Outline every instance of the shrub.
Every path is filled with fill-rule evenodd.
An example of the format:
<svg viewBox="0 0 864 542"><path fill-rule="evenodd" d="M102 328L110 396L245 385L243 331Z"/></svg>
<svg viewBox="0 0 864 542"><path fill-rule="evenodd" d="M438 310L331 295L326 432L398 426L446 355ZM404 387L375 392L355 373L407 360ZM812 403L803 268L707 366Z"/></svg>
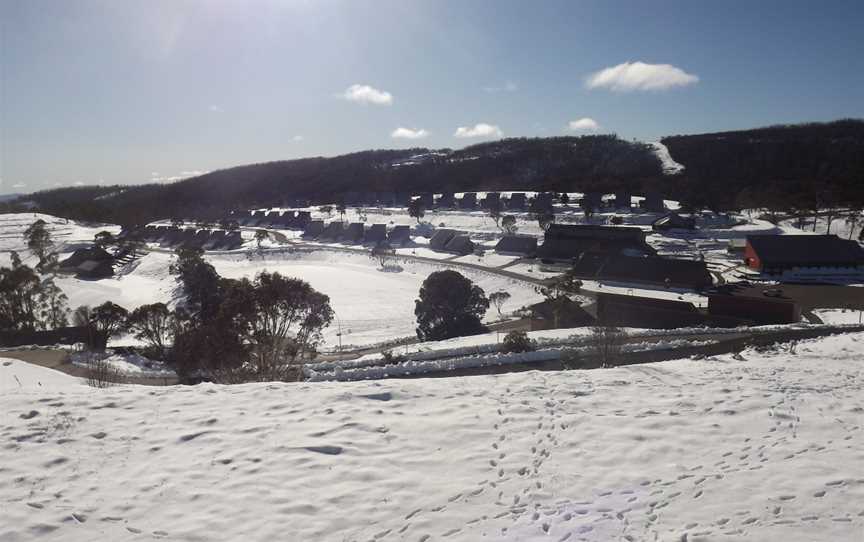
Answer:
<svg viewBox="0 0 864 542"><path fill-rule="evenodd" d="M589 343L592 347L602 367L607 367L616 365L622 353L623 345L626 341L627 337L627 333L622 329L612 326L594 326L589 337Z"/></svg>
<svg viewBox="0 0 864 542"><path fill-rule="evenodd" d="M88 385L95 388L106 388L123 382L123 374L116 368L108 362L104 354L96 353L91 353L86 361L85 370L85 375Z"/></svg>
<svg viewBox="0 0 864 542"><path fill-rule="evenodd" d="M386 350L381 353L383 361L385 365L394 365L399 364L407 360L404 355L398 354L393 354L393 352L389 350Z"/></svg>
<svg viewBox="0 0 864 542"><path fill-rule="evenodd" d="M503 351L509 353L516 353L534 351L536 346L534 341L530 339L525 331L514 330L509 332L508 332L503 341Z"/></svg>

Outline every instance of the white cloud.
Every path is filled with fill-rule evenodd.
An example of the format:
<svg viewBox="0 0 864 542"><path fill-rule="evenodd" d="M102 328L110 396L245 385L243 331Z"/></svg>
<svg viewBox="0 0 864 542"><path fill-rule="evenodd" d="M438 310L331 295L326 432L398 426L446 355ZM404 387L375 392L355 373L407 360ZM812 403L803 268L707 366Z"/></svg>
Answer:
<svg viewBox="0 0 864 542"><path fill-rule="evenodd" d="M592 118L585 117L575 120L570 121L568 124L568 130L573 131L579 132L588 131L595 131L600 128L599 124Z"/></svg>
<svg viewBox="0 0 864 542"><path fill-rule="evenodd" d="M183 171L179 174L182 176L189 177L193 177L203 175L207 173L209 173L209 171L203 170L192 170L190 171Z"/></svg>
<svg viewBox="0 0 864 542"><path fill-rule="evenodd" d="M217 105L210 105L208 108L209 111L215 113L223 113L224 111L225 110L221 107Z"/></svg>
<svg viewBox="0 0 864 542"><path fill-rule="evenodd" d="M391 105L393 101L393 97L389 92L376 89L368 85L354 84L345 90L341 97L349 101L363 104L386 105Z"/></svg>
<svg viewBox="0 0 864 542"><path fill-rule="evenodd" d="M499 138L503 137L503 133L497 125L492 125L485 123L478 123L472 127L464 126L459 126L454 134L455 137L460 138Z"/></svg>
<svg viewBox="0 0 864 542"><path fill-rule="evenodd" d="M304 136L300 135L296 135L291 138L291 140L295 142L300 142L304 140Z"/></svg>
<svg viewBox="0 0 864 542"><path fill-rule="evenodd" d="M507 81L504 85L500 86L489 86L483 87L484 91L489 93L512 92L516 92L518 89L518 85L511 81Z"/></svg>
<svg viewBox="0 0 864 542"><path fill-rule="evenodd" d="M391 133L391 137L395 139L406 139L415 140L424 138L428 136L429 132L424 129L414 129L402 127L399 127Z"/></svg>
<svg viewBox="0 0 864 542"><path fill-rule="evenodd" d="M21 189L26 187L26 183L20 182L13 184L12 187L14 189Z"/></svg>
<svg viewBox="0 0 864 542"><path fill-rule="evenodd" d="M591 88L607 88L615 92L644 91L655 91L690 85L698 82L700 77L688 73L677 67L667 64L649 64L641 62L628 62L606 68L590 75L586 81L586 87Z"/></svg>
<svg viewBox="0 0 864 542"><path fill-rule="evenodd" d="M72 184L77 187L84 186L85 186L85 183L81 181L77 181Z"/></svg>

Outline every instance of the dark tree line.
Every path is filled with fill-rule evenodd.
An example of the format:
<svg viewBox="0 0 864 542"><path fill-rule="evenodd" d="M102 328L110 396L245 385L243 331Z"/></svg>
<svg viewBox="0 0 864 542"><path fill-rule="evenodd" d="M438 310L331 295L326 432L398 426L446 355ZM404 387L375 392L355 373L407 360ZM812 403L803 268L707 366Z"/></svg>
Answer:
<svg viewBox="0 0 864 542"><path fill-rule="evenodd" d="M373 150L329 158L311 158L246 165L213 172L194 178L163 185L64 188L36 193L31 198L45 213L77 219L135 225L158 219L180 216L191 218L216 220L230 210L283 203L297 198L317 202L334 202L334 195L352 192L428 192L516 189L561 191L613 183L619 184L661 175L660 164L647 145L622 140L613 135L594 135L585 137L517 138L475 145L456 151L447 149L431 152L427 149ZM412 166L398 165L418 153L427 157Z"/></svg>
<svg viewBox="0 0 864 542"><path fill-rule="evenodd" d="M864 205L864 120L842 120L834 122L770 127L741 131L685 136L671 136L662 140L675 160L685 165L685 172L673 180L673 189L681 200L703 208L736 209L746 202L761 208L782 207L786 210L824 208L833 205Z"/></svg>

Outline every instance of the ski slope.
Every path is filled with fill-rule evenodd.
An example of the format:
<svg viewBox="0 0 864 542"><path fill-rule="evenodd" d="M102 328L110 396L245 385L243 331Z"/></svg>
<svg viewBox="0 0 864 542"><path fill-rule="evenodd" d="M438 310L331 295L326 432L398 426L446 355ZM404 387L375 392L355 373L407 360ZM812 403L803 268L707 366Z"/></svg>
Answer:
<svg viewBox="0 0 864 542"><path fill-rule="evenodd" d="M424 541L709 540L858 541L864 528L864 399L861 360L864 333L800 342L794 354L785 347L777 351L588 371L507 374L495 376L344 383L262 384L152 388L130 386L96 390L73 378L16 361L0 359L0 541L173 540Z"/></svg>

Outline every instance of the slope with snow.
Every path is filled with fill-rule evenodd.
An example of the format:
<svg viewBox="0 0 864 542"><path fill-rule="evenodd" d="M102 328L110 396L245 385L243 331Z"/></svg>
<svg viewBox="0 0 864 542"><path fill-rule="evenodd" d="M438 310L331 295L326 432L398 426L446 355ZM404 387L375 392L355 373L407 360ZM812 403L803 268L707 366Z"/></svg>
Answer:
<svg viewBox="0 0 864 542"><path fill-rule="evenodd" d="M77 248L92 243L95 235L102 231L108 231L116 235L120 230L119 226L107 224L85 224L49 215L38 213L8 213L0 215L0 266L8 265L9 259L8 251L18 251L24 263L35 266L36 258L29 255L23 236L26 229L35 222L40 219L46 222L46 227L54 243L54 250L58 251L61 258Z"/></svg>
<svg viewBox="0 0 864 542"><path fill-rule="evenodd" d="M795 354L787 350L588 371L513 374L464 378L338 383L91 389L73 379L14 361L0 361L0 501L0 540L132 540L158 538L177 540L429 541L698 540L859 540L864 524L864 432L861 354L864 333L800 342Z"/></svg>
<svg viewBox="0 0 864 542"><path fill-rule="evenodd" d="M660 160L663 173L667 175L673 175L683 172L686 167L681 164L676 162L672 157L667 147L663 143L658 141L659 142L650 142L649 145L651 146L656 157Z"/></svg>

